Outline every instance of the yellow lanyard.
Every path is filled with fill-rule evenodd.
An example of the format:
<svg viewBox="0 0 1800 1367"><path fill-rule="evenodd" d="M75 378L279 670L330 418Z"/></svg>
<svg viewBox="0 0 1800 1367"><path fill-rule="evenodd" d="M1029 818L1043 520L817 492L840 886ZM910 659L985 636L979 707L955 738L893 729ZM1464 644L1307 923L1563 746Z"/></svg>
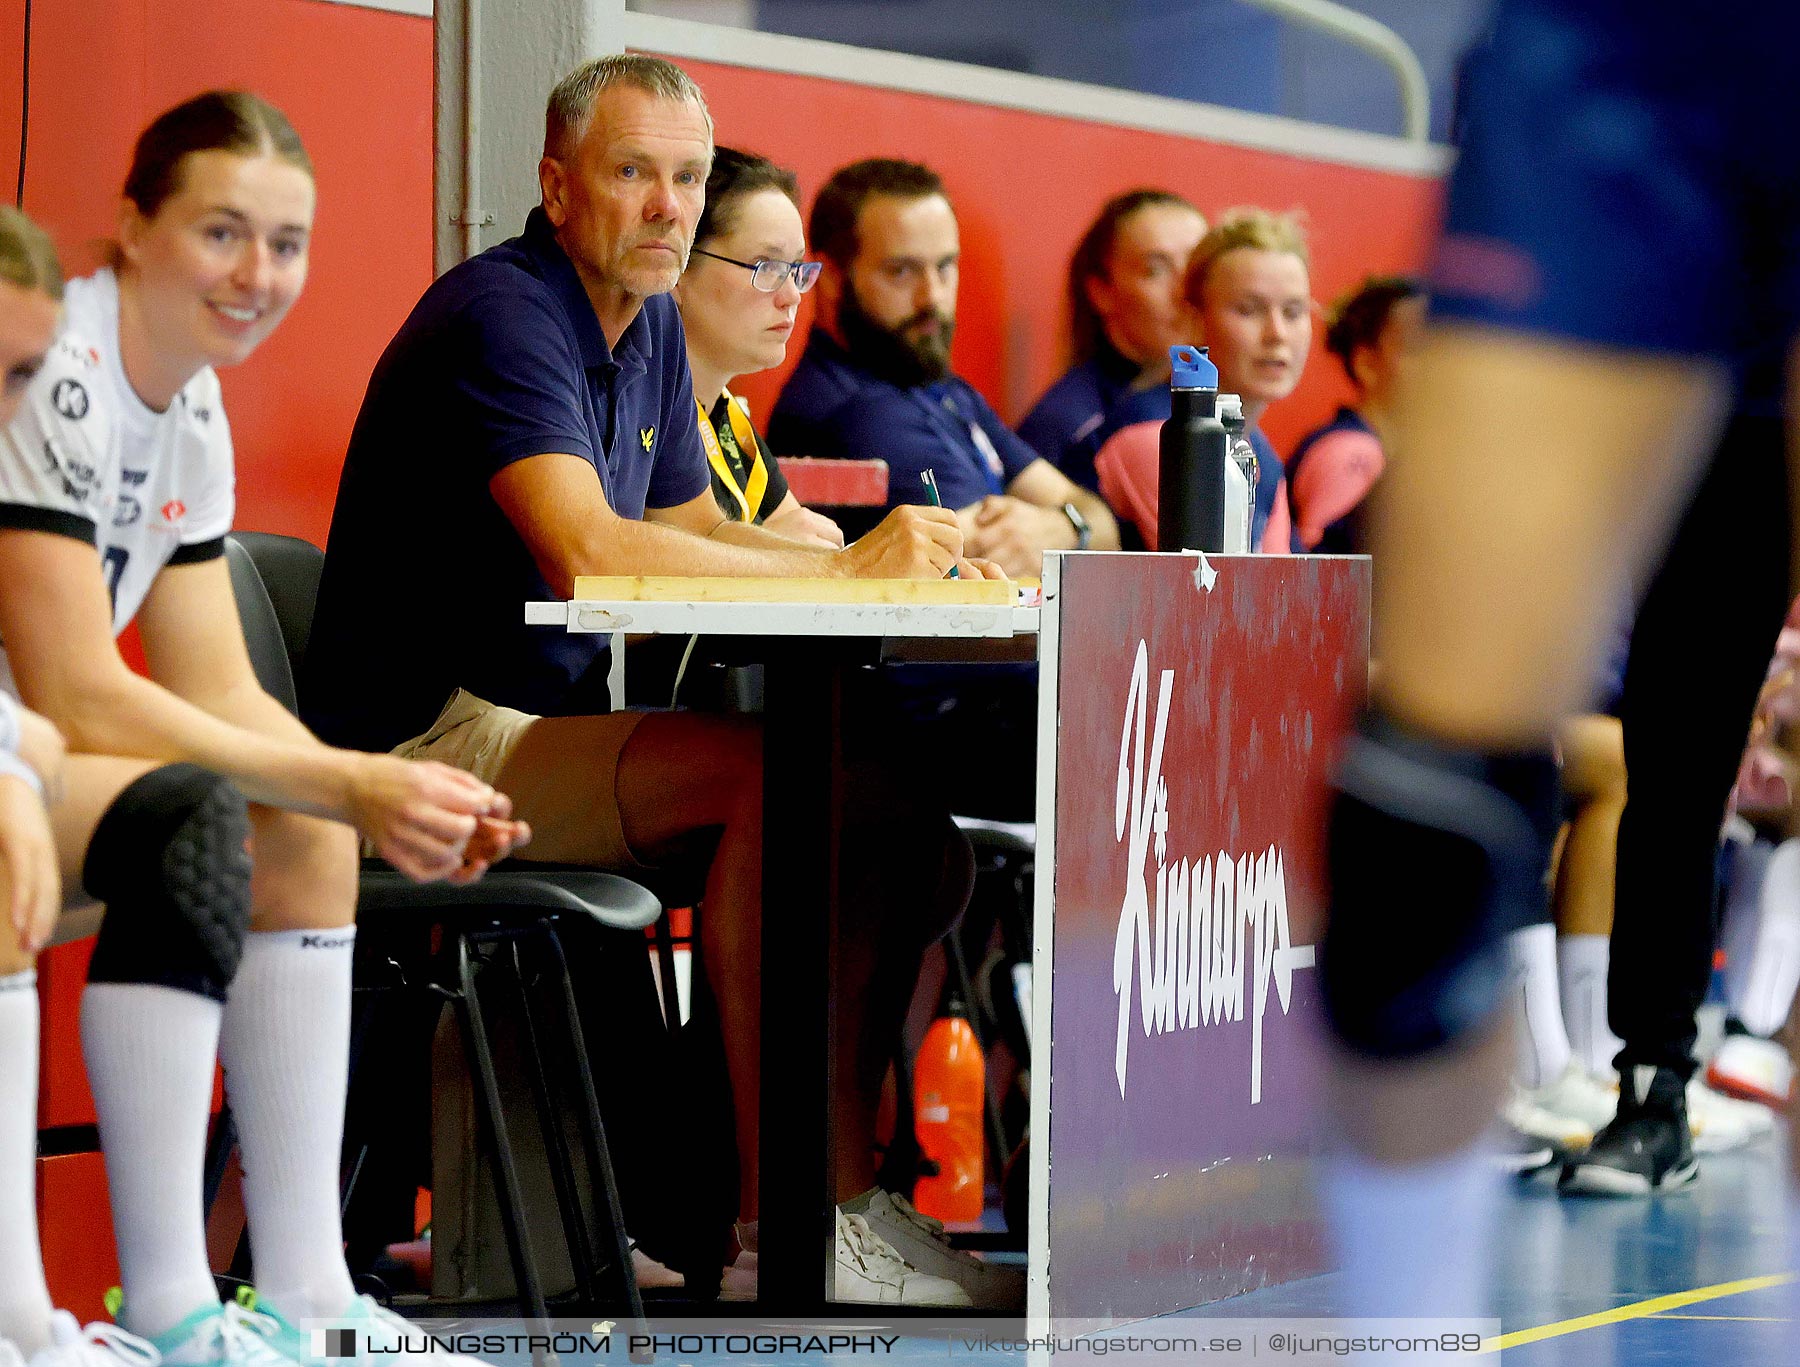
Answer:
<svg viewBox="0 0 1800 1367"><path fill-rule="evenodd" d="M740 452L748 466L748 476L744 487L740 488L734 471L725 456L714 426L706 410L696 398L701 439L709 463L731 493L739 508L742 522L754 523L768 486L768 470L755 434L739 399L725 391L726 406L732 433Z"/></svg>

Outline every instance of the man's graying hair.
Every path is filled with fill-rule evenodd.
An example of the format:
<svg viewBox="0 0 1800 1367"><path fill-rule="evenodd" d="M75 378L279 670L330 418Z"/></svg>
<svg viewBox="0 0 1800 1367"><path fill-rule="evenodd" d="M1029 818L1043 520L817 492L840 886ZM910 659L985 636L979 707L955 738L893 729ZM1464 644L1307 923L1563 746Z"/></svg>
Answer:
<svg viewBox="0 0 1800 1367"><path fill-rule="evenodd" d="M628 85L651 95L678 102L691 100L705 119L709 142L713 135L712 120L700 87L681 69L663 58L628 52L594 59L577 67L558 82L547 99L544 155L565 162L588 129L596 100L603 91L614 85Z"/></svg>

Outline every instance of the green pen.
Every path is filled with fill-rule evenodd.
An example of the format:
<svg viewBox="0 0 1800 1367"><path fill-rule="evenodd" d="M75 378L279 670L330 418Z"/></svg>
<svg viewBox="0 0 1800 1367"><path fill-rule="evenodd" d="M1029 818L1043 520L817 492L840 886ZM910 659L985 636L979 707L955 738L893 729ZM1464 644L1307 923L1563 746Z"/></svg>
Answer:
<svg viewBox="0 0 1800 1367"><path fill-rule="evenodd" d="M931 506L938 508L943 506L935 478L934 469L926 468L921 473L921 480L926 489L929 496ZM960 578L958 569L953 565L948 572L946 578Z"/></svg>

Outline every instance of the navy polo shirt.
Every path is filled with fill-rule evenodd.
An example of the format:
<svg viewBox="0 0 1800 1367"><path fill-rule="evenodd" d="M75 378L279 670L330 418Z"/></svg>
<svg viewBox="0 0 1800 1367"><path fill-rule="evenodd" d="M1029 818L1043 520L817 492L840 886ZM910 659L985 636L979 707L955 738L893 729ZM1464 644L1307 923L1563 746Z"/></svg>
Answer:
<svg viewBox="0 0 1800 1367"><path fill-rule="evenodd" d="M886 460L889 467L888 507L930 502L919 475L932 468L944 506L958 509L1003 491L1038 455L1005 425L972 385L954 375L933 384L902 388L862 370L830 335L815 325L800 362L785 387L771 416L767 433L770 446L779 453L825 458Z"/></svg>
<svg viewBox="0 0 1800 1367"><path fill-rule="evenodd" d="M1109 411L1128 392L1142 369L1102 338L1095 355L1084 363L1072 367L1049 388L1018 426L1018 435L1081 487L1098 492L1098 481L1093 462L1100 443L1088 441L1105 422Z"/></svg>
<svg viewBox="0 0 1800 1367"><path fill-rule="evenodd" d="M651 297L611 350L583 286L540 209L532 211L523 234L454 267L429 288L376 366L352 435L337 499L300 692L305 718L328 742L383 751L426 731L456 687L466 688L491 702L549 716L607 711L606 638L524 625L524 603L557 597L488 489L492 476L515 461L551 452L574 455L593 465L610 506L622 517L640 518L646 507L675 507L707 493L709 486L679 315L670 297Z"/></svg>

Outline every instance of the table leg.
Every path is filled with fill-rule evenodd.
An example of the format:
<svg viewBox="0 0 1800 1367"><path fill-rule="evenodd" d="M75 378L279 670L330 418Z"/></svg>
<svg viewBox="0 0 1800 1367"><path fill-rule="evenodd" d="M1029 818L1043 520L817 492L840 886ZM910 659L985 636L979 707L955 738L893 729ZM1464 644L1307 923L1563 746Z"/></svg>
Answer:
<svg viewBox="0 0 1800 1367"><path fill-rule="evenodd" d="M768 659L765 693L761 1137L759 1299L765 1313L814 1313L826 1308L834 1281L834 1181L831 1125L833 996L839 843L843 780L841 745L843 666L841 653L822 643L797 640Z"/></svg>

